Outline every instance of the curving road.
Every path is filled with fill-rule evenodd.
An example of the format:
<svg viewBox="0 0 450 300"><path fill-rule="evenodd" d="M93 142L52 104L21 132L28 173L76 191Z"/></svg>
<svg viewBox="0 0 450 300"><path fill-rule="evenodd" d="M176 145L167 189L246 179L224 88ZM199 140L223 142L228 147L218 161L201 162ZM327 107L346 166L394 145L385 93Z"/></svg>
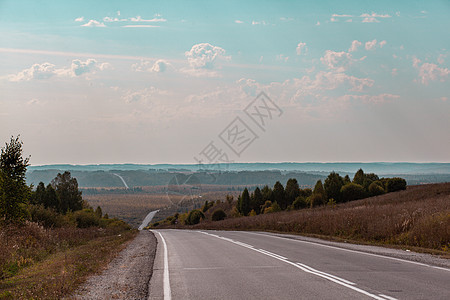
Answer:
<svg viewBox="0 0 450 300"><path fill-rule="evenodd" d="M412 261L342 248L280 235L250 232L200 231L176 230L153 230L158 240L158 247L150 286L149 299L342 299L449 299L450 291L450 269Z"/></svg>

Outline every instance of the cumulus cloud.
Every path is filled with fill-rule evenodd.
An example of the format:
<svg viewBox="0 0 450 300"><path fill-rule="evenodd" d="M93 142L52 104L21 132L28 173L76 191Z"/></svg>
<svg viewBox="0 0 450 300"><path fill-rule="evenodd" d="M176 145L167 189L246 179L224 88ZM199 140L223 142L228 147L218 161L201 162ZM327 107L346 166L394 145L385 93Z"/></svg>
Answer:
<svg viewBox="0 0 450 300"><path fill-rule="evenodd" d="M77 18L73 21L78 22L83 22L84 21L84 17L80 17L78 18Z"/></svg>
<svg viewBox="0 0 450 300"><path fill-rule="evenodd" d="M94 73L99 70L101 71L103 70L112 69L112 66L108 63L99 63L94 59L88 59L84 62L78 59L72 60L71 67L63 68L58 68L53 64L47 62L42 64L35 64L29 68L22 71L17 74L8 76L9 80L14 82L23 81L40 80L44 80L49 79L53 77L77 77L83 75L83 74Z"/></svg>
<svg viewBox="0 0 450 300"><path fill-rule="evenodd" d="M330 50L326 50L325 54L321 59L320 57L321 62L329 68L337 72L343 72L348 69L348 68L352 62L352 58L351 54L343 51L341 52L337 52Z"/></svg>
<svg viewBox="0 0 450 300"><path fill-rule="evenodd" d="M386 45L387 42L384 40L380 42L379 43L380 48L381 48L385 45Z"/></svg>
<svg viewBox="0 0 450 300"><path fill-rule="evenodd" d="M360 18L364 19L361 21L364 23L377 23L381 22L376 18L390 18L391 16L387 14L379 14L372 12L372 14L365 13L360 15Z"/></svg>
<svg viewBox="0 0 450 300"><path fill-rule="evenodd" d="M356 40L354 40L351 45L351 46L348 50L349 52L353 52L357 50L358 47L362 45L362 43L360 41Z"/></svg>
<svg viewBox="0 0 450 300"><path fill-rule="evenodd" d="M419 70L419 74L420 82L423 84L427 85L430 81L434 81L438 80L442 82L446 81L450 73L450 70L447 68L441 68L435 64L431 63L427 63L427 62L420 65L421 61L419 59L415 58L413 60L413 66Z"/></svg>
<svg viewBox="0 0 450 300"><path fill-rule="evenodd" d="M150 72L161 73L165 72L168 68L169 67L171 67L171 64L166 61L162 59L161 59L154 61L154 62L146 60L142 60L138 63L132 65L132 69L135 71L140 72Z"/></svg>
<svg viewBox="0 0 450 300"><path fill-rule="evenodd" d="M97 20L90 20L89 22L82 25L80 26L87 27L106 27L106 25L104 23L96 21Z"/></svg>
<svg viewBox="0 0 450 300"><path fill-rule="evenodd" d="M371 50L375 49L375 48L377 44L377 40L375 38L374 40L366 42L365 45L365 49L367 50Z"/></svg>
<svg viewBox="0 0 450 300"><path fill-rule="evenodd" d="M227 60L231 58L225 55L226 51L222 48L217 46L214 46L208 43L201 43L193 46L190 51L186 51L185 54L191 67L194 69L211 69L215 68L216 62L221 59Z"/></svg>
<svg viewBox="0 0 450 300"><path fill-rule="evenodd" d="M306 47L306 43L301 42L299 43L298 44L296 50L297 55L306 54L307 49Z"/></svg>
<svg viewBox="0 0 450 300"><path fill-rule="evenodd" d="M158 100L157 98L158 96L167 95L170 93L167 91L162 90L152 86L151 87L140 90L135 91L129 90L124 93L122 97L123 100L128 103L138 102L142 102L146 103L152 100Z"/></svg>

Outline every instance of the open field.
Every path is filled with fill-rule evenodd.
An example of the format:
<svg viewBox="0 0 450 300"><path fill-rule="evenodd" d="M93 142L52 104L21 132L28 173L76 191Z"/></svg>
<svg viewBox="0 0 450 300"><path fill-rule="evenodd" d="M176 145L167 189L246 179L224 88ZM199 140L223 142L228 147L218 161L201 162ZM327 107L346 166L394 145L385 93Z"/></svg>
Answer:
<svg viewBox="0 0 450 300"><path fill-rule="evenodd" d="M154 210L161 210L155 217L156 221L164 218L177 212L184 212L187 210L200 207L206 201L224 201L227 194L233 195L236 197L240 190L245 187L237 186L232 187L220 185L202 185L201 189L191 194L187 191L179 191L179 193L167 193L167 186L144 186L135 191L126 190L122 188L107 189L101 188L92 189L83 193L83 198L94 208L101 206L103 213L107 213L111 217L116 217L124 220L134 227L138 227L147 214Z"/></svg>
<svg viewBox="0 0 450 300"><path fill-rule="evenodd" d="M229 218L222 221L214 222L205 220L193 228L229 230L259 230L274 231L323 236L379 244L408 246L439 250L450 253L450 183L409 186L406 191L395 192L379 196L332 206L326 206L317 208L267 214L249 217Z"/></svg>

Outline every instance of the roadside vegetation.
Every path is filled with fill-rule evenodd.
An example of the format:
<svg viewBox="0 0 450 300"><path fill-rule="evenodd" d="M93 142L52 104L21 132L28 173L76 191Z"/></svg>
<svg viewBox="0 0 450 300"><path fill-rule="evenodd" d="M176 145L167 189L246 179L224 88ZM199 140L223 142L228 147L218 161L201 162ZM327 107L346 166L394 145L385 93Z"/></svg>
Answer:
<svg viewBox="0 0 450 300"><path fill-rule="evenodd" d="M379 178L374 174L366 174L360 169L351 180L348 176L343 178L333 171L324 182L318 181L313 189L300 189L295 179L289 179L285 187L278 181L272 189L267 186L261 189L257 188L251 193L246 188L236 200L229 196L224 201L206 202L200 210L203 215L195 225L187 218L191 212L184 214L177 214L150 226L161 228L166 227L229 230L263 230L308 235L331 239L348 240L365 243L405 247L426 251L430 249L443 253L450 253L450 183L434 184L406 187L406 182L400 178Z"/></svg>
<svg viewBox="0 0 450 300"><path fill-rule="evenodd" d="M13 138L1 149L0 164L0 299L26 299L59 298L70 295L87 276L96 272L106 265L123 246L125 242L133 238L137 233L126 223L117 219L113 219L102 213L99 205L95 210L83 200L77 181L69 172L59 173L46 187L41 181L36 188L26 185L25 175L30 159L22 157L22 142L18 138Z"/></svg>

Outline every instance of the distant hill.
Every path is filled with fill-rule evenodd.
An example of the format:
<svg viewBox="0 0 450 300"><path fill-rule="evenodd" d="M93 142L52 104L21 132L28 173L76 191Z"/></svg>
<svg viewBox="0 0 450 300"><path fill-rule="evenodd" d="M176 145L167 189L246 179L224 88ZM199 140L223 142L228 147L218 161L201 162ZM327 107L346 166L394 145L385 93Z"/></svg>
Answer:
<svg viewBox="0 0 450 300"><path fill-rule="evenodd" d="M223 171L259 171L268 170L291 171L314 172L323 172L328 173L332 171L354 174L357 170L361 168L366 172L371 172L379 174L450 174L450 163L418 163L398 162L392 163L384 162L362 163L355 162L349 163L298 163L285 162L281 163L236 163L215 165L181 164L109 164L87 165L73 165L67 164L34 166L30 166L28 171L53 169L57 170L86 171L103 171L124 170L165 171L197 171L202 169L209 170L216 170L218 166Z"/></svg>
<svg viewBox="0 0 450 300"><path fill-rule="evenodd" d="M217 171L213 165L203 165L201 170L198 165L149 165L127 164L101 165L65 165L31 166L27 174L27 183L36 185L41 181L47 184L60 172L70 171L73 177L77 178L80 187L125 187L120 177L122 177L129 187L167 185L176 175L190 174L199 184L238 185L245 185L250 186L267 184L272 186L277 180L285 184L289 178L296 178L301 186L313 186L318 179L324 179L332 171L336 171L343 176L348 174L351 178L360 167L367 173L375 173L382 177L401 177L406 179L409 185L444 182L450 182L450 164L442 163L234 163L225 168L221 164L222 172Z"/></svg>

